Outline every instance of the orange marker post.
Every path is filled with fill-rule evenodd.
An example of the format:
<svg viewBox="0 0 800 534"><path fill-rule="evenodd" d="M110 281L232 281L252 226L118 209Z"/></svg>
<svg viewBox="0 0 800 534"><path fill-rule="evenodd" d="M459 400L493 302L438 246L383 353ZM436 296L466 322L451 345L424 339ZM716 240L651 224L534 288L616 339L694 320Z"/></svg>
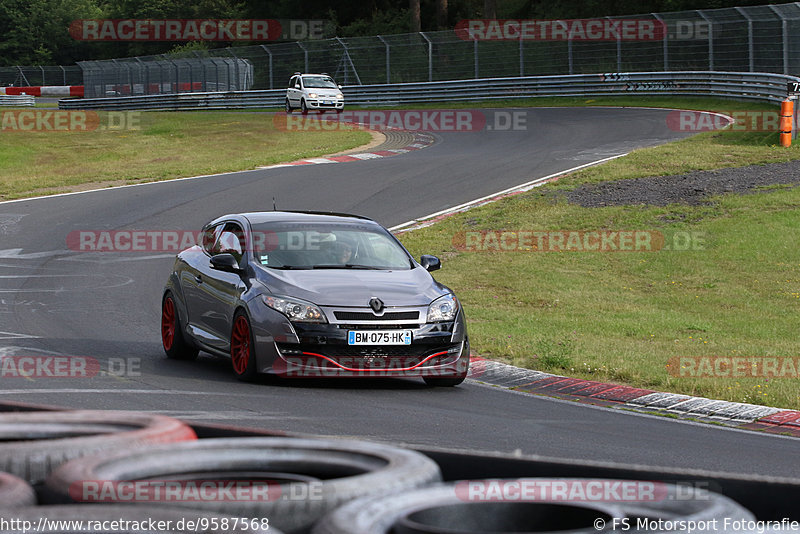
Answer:
<svg viewBox="0 0 800 534"><path fill-rule="evenodd" d="M791 147L793 110L794 109L793 100L787 99L781 102L780 136L780 144L785 147Z"/></svg>

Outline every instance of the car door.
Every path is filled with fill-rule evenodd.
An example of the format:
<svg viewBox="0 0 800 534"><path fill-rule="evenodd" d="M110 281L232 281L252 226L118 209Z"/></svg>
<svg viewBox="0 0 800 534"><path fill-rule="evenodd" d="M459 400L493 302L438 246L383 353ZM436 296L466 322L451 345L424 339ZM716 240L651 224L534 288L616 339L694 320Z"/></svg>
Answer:
<svg viewBox="0 0 800 534"><path fill-rule="evenodd" d="M302 89L301 80L300 76L294 76L290 81L290 85L287 91L289 100L292 107L299 107L302 93Z"/></svg>
<svg viewBox="0 0 800 534"><path fill-rule="evenodd" d="M245 256L244 232L237 222L226 222L216 231L213 245L204 249L205 261L195 262L191 280L187 280L188 286L192 288L186 296L192 322L196 327L202 329L197 334L204 342L214 348L227 352L229 345L229 338L234 310L240 296L246 290L240 274L227 272L212 268L210 260L212 256L224 253L232 253L241 263L247 260Z"/></svg>
<svg viewBox="0 0 800 534"><path fill-rule="evenodd" d="M210 261L213 247L225 225L221 223L216 225L206 227L203 231L200 246L182 252L180 256L183 260L179 269L178 275L187 310L187 320L194 336L206 342L210 341L209 326L207 322L207 317L209 302L202 286L205 267Z"/></svg>

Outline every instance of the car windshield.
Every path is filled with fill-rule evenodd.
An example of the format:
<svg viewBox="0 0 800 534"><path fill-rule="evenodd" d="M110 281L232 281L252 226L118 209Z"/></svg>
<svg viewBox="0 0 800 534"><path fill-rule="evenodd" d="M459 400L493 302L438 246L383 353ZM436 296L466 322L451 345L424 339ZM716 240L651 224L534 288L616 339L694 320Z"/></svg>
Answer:
<svg viewBox="0 0 800 534"><path fill-rule="evenodd" d="M331 88L336 89L338 88L334 81L330 77L324 76L304 76L303 79L303 83L305 88Z"/></svg>
<svg viewBox="0 0 800 534"><path fill-rule="evenodd" d="M370 225L348 224L286 223L266 223L253 225L253 241L254 255L262 266L278 269L336 269L407 270L413 267L411 258L402 246L386 230Z"/></svg>

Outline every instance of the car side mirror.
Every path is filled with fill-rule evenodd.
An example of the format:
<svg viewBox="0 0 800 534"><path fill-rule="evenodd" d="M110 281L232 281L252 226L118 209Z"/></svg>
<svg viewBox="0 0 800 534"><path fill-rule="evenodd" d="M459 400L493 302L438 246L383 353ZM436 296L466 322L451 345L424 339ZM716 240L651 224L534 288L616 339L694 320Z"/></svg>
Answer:
<svg viewBox="0 0 800 534"><path fill-rule="evenodd" d="M338 88L341 89L342 89L342 85L338 85Z"/></svg>
<svg viewBox="0 0 800 534"><path fill-rule="evenodd" d="M227 272L239 273L243 272L234 256L229 253L221 253L211 257L211 266L215 269Z"/></svg>
<svg viewBox="0 0 800 534"><path fill-rule="evenodd" d="M422 255L420 259L420 265L424 268L429 272L435 271L441 269L441 263L438 257L431 255Z"/></svg>

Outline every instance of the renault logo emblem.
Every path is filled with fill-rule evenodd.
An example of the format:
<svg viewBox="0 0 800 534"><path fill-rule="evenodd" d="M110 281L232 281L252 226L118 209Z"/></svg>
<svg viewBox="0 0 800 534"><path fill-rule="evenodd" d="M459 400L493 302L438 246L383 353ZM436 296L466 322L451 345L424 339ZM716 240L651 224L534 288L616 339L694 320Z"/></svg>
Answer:
<svg viewBox="0 0 800 534"><path fill-rule="evenodd" d="M373 311L377 314L378 314L382 311L384 307L384 303L378 298L376 297L372 297L369 302L369 304Z"/></svg>

